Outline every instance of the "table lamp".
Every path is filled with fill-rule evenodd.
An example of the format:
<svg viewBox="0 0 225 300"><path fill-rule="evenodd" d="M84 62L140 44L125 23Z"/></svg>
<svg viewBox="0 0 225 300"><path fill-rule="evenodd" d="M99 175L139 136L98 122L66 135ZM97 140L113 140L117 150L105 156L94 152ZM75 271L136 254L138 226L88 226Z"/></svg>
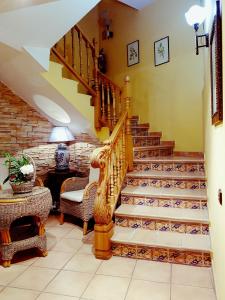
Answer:
<svg viewBox="0 0 225 300"><path fill-rule="evenodd" d="M70 168L69 167L70 154L66 144L64 143L75 140L74 139L74 137L68 128L69 127L58 126L53 128L49 139L49 142L59 143L58 147L56 148L55 155L55 159L56 165L55 169L59 171L62 171Z"/></svg>

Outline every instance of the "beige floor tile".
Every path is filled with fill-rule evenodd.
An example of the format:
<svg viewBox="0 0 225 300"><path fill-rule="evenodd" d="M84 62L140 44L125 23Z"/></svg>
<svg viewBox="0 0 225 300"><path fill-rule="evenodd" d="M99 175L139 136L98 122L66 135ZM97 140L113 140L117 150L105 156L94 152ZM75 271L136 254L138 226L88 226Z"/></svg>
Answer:
<svg viewBox="0 0 225 300"><path fill-rule="evenodd" d="M60 216L50 215L48 218L46 225L47 229L49 227L59 226L61 227L74 228L75 225L72 223L67 222L65 221L62 226L61 224L60 226L59 217Z"/></svg>
<svg viewBox="0 0 225 300"><path fill-rule="evenodd" d="M68 238L63 238L55 244L55 245L52 249L53 251L57 251L70 253L74 253L79 249L80 249L83 244L81 240L77 240Z"/></svg>
<svg viewBox="0 0 225 300"><path fill-rule="evenodd" d="M58 270L49 269L36 267L31 266L22 274L15 280L10 284L10 286L27 289L38 290L40 291L44 289L47 284L51 281L56 274L57 274Z"/></svg>
<svg viewBox="0 0 225 300"><path fill-rule="evenodd" d="M187 286L177 285L172 285L171 294L171 300L212 300L216 300L215 294L213 289L202 288L198 287Z"/></svg>
<svg viewBox="0 0 225 300"><path fill-rule="evenodd" d="M6 285L8 284L16 278L27 269L27 266L21 265L16 265L12 264L9 268L2 268L4 267L0 266L0 285Z"/></svg>
<svg viewBox="0 0 225 300"><path fill-rule="evenodd" d="M96 257L92 254L93 255L85 254L75 254L71 259L64 267L63 269L68 270L83 272L91 273L95 273L102 261L95 258Z"/></svg>
<svg viewBox="0 0 225 300"><path fill-rule="evenodd" d="M38 267L43 267L55 269L61 269L69 260L72 256L74 254L70 253L54 251L49 251L48 254L48 256L44 257L40 257L33 265L33 266Z"/></svg>
<svg viewBox="0 0 225 300"><path fill-rule="evenodd" d="M47 239L47 249L48 251L52 249L56 244L58 241L62 239L62 237L57 237L51 233L47 231L46 233Z"/></svg>
<svg viewBox="0 0 225 300"><path fill-rule="evenodd" d="M73 229L68 233L63 237L65 238L69 238L82 240L83 238L83 231L81 227L76 226L74 229Z"/></svg>
<svg viewBox="0 0 225 300"><path fill-rule="evenodd" d="M129 278L115 277L99 275L95 275L93 279L86 290L82 296L84 298L95 300L124 300L129 283L130 279Z"/></svg>
<svg viewBox="0 0 225 300"><path fill-rule="evenodd" d="M176 284L194 286L201 287L212 288L212 286L210 268L201 268L192 266L176 265L172 265L172 283Z"/></svg>
<svg viewBox="0 0 225 300"><path fill-rule="evenodd" d="M14 299L19 300L32 300L36 299L39 293L39 292L28 290L21 289L9 287L7 287L1 292L0 293L0 299L5 300L10 300Z"/></svg>
<svg viewBox="0 0 225 300"><path fill-rule="evenodd" d="M125 299L128 300L170 300L170 285L165 283L159 283L140 280L132 280L130 285L128 291L127 295ZM183 300L183 298L178 299ZM190 298L189 300L194 300Z"/></svg>
<svg viewBox="0 0 225 300"><path fill-rule="evenodd" d="M37 300L79 300L79 298L75 297L60 295L53 294L47 293L41 293L39 297L38 296Z"/></svg>
<svg viewBox="0 0 225 300"><path fill-rule="evenodd" d="M126 277L131 277L133 271L136 263L136 260L127 258L115 257L113 257L109 260L107 260L103 261L101 265L97 271L96 274L108 275Z"/></svg>
<svg viewBox="0 0 225 300"><path fill-rule="evenodd" d="M62 238L64 237L72 231L73 229L69 227L70 228L66 227L59 226L56 226L52 227L46 228L46 232L57 238Z"/></svg>
<svg viewBox="0 0 225 300"><path fill-rule="evenodd" d="M24 260L22 255L20 260L13 263L15 265L20 265L29 266L33 264L33 263L39 259L39 257L25 258L24 256Z"/></svg>
<svg viewBox="0 0 225 300"><path fill-rule="evenodd" d="M171 264L149 261L137 260L137 263L134 270L133 277L133 278L157 282L163 282L168 283L170 282L171 272Z"/></svg>
<svg viewBox="0 0 225 300"><path fill-rule="evenodd" d="M47 292L65 295L72 296L80 297L86 288L91 279L93 275L88 273L84 273L69 271L61 271L47 287L44 292Z"/></svg>
<svg viewBox="0 0 225 300"><path fill-rule="evenodd" d="M89 254L93 255L93 245L91 244L83 244L79 250L78 250L77 254Z"/></svg>

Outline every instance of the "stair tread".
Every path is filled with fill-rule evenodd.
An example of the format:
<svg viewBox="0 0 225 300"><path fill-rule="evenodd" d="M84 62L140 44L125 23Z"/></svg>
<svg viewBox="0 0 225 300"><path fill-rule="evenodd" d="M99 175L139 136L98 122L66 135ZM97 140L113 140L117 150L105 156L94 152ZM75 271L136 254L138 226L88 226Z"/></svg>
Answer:
<svg viewBox="0 0 225 300"><path fill-rule="evenodd" d="M141 205L135 205L124 204L120 205L115 212L116 216L120 215L121 216L131 216L144 217L152 219L179 220L177 221L188 222L198 222L205 223L205 224L209 223L208 213L208 209L196 209L178 208L156 207Z"/></svg>
<svg viewBox="0 0 225 300"><path fill-rule="evenodd" d="M172 179L176 178L183 179L192 179L190 180L198 179L205 180L205 176L203 172L188 172L170 171L161 171L153 170L150 170L146 171L135 171L127 173L126 177L139 177L147 178L145 177L162 178L167 178Z"/></svg>
<svg viewBox="0 0 225 300"><path fill-rule="evenodd" d="M147 246L172 248L180 250L187 250L204 251L208 252L211 251L210 240L209 235L199 235L178 233L174 232L170 232L152 231L145 229L137 229L115 226L114 234L110 241L114 242L128 244L133 244Z"/></svg>
<svg viewBox="0 0 225 300"><path fill-rule="evenodd" d="M127 186L122 190L121 194L124 195L142 196L147 197L157 197L170 199L171 198L180 198L190 200L207 200L207 197L206 190L199 189L191 190L193 189L189 189L169 188L171 189L163 188L159 188L148 186L143 187L139 186Z"/></svg>
<svg viewBox="0 0 225 300"><path fill-rule="evenodd" d="M196 157L178 156L168 156L162 157L164 156L159 156L157 157L150 157L146 158L134 159L134 162L137 163L148 162L153 163L151 162L160 163L200 163L204 163L204 159L202 158Z"/></svg>
<svg viewBox="0 0 225 300"><path fill-rule="evenodd" d="M133 147L134 149L134 151L143 150L149 150L154 149L152 150L156 149L167 148L172 148L175 146L172 144L167 143L169 144L167 144L163 143L165 144L161 144L152 146L137 146Z"/></svg>

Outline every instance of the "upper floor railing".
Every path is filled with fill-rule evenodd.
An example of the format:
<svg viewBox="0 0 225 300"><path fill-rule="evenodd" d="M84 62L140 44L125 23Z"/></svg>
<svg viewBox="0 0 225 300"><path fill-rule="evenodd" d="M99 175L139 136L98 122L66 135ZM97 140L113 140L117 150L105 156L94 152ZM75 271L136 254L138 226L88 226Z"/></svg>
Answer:
<svg viewBox="0 0 225 300"><path fill-rule="evenodd" d="M64 35L62 39L55 44L51 51L52 58L63 65L67 72L68 76L76 80L78 80L82 87L85 91L93 97L91 103L95 108L95 128L98 130L105 126L109 127L111 131L112 131L122 112L121 93L122 93L121 89L106 76L99 71L98 66L98 55L95 41L90 42L76 24L71 30Z"/></svg>

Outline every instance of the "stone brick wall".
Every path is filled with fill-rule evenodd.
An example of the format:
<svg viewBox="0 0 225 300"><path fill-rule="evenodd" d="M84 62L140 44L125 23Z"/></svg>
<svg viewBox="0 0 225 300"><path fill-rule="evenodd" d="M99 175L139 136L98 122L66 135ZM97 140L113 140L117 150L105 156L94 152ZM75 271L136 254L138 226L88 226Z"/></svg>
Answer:
<svg viewBox="0 0 225 300"><path fill-rule="evenodd" d="M0 156L6 151L13 153L21 153L23 152L29 154L34 159L38 173L45 173L49 169L54 168L55 164L54 155L57 145L47 143L53 125L25 102L2 83L0 81ZM75 138L75 143L69 146L71 161L70 166L84 172L88 172L90 161L90 155L95 148L100 145L98 140L85 133L82 133Z"/></svg>
<svg viewBox="0 0 225 300"><path fill-rule="evenodd" d="M36 111L25 102L18 96L13 93L10 89L1 82L0 83L0 153L7 151L15 153L19 150L37 146L41 144L46 144L50 133L52 128L52 124L44 118Z"/></svg>

